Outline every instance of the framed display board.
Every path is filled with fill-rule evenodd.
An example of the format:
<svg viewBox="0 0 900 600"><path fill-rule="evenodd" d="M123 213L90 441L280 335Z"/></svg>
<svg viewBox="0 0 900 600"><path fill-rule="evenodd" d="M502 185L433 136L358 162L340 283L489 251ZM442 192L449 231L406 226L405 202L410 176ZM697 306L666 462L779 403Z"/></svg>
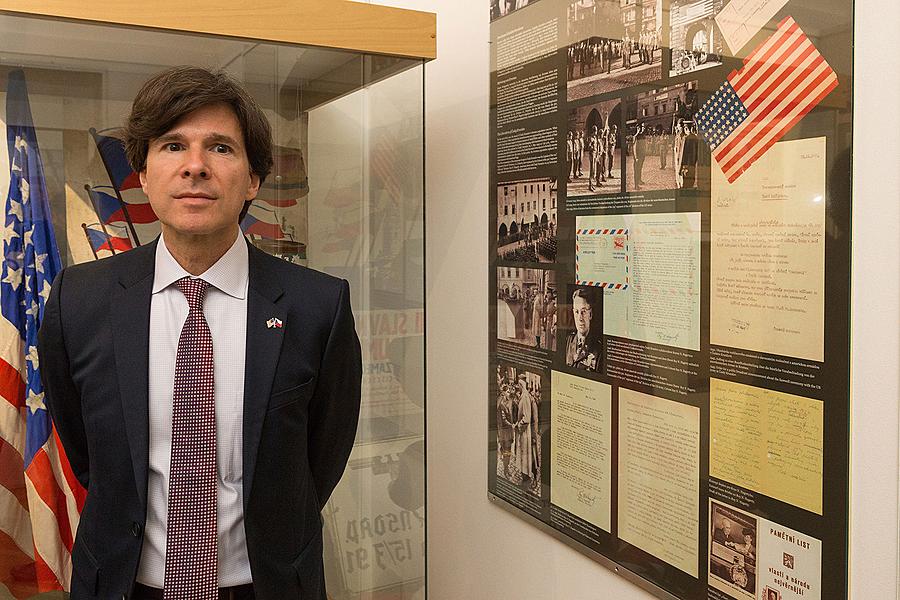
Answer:
<svg viewBox="0 0 900 600"><path fill-rule="evenodd" d="M853 7L848 0L491 0L489 373L488 490L490 499L663 598L728 600L835 600L848 598L849 358Z"/></svg>

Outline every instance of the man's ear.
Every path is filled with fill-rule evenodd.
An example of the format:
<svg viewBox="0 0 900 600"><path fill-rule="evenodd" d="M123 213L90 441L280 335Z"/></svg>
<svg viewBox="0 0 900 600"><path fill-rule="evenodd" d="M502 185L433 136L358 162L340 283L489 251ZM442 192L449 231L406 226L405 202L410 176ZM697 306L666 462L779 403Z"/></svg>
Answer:
<svg viewBox="0 0 900 600"><path fill-rule="evenodd" d="M248 201L255 199L258 194L260 186L260 177L251 171L250 176L250 182L248 188L246 199Z"/></svg>
<svg viewBox="0 0 900 600"><path fill-rule="evenodd" d="M147 188L146 167L138 173L141 186L144 194L149 196Z"/></svg>

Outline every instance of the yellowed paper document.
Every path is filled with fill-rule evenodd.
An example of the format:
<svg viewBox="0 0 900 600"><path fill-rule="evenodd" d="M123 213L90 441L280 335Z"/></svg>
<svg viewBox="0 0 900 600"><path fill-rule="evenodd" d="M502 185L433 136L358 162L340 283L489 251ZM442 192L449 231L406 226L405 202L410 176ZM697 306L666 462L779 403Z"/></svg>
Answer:
<svg viewBox="0 0 900 600"><path fill-rule="evenodd" d="M824 355L825 137L779 142L733 184L729 184L719 170L712 169L710 299L711 340L713 344L820 361Z"/></svg>
<svg viewBox="0 0 900 600"><path fill-rule="evenodd" d="M821 401L712 378L710 382L710 475L822 515L823 479L823 405Z"/></svg>
<svg viewBox="0 0 900 600"><path fill-rule="evenodd" d="M610 522L611 470L611 386L560 372L552 371L551 434L551 503L609 532L611 528Z"/></svg>
<svg viewBox="0 0 900 600"><path fill-rule="evenodd" d="M733 54L738 57L738 51L746 45L762 28L766 26L779 10L786 5L788 0L732 0L720 12L716 17L716 22L722 34ZM772 24L771 28L773 33L778 24Z"/></svg>
<svg viewBox="0 0 900 600"><path fill-rule="evenodd" d="M576 217L576 283L604 288L604 334L695 350L700 349L700 213L660 213L656 214L615 215Z"/></svg>
<svg viewBox="0 0 900 600"><path fill-rule="evenodd" d="M700 482L699 468L700 410L695 407L634 391L619 388L618 535L622 539L693 576L698 577L699 511Z"/></svg>

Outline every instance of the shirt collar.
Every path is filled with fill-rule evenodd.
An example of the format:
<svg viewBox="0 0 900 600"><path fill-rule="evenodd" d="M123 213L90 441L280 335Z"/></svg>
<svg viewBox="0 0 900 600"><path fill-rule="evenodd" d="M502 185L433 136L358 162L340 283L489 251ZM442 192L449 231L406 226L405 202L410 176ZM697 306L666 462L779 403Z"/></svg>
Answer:
<svg viewBox="0 0 900 600"><path fill-rule="evenodd" d="M197 276L221 291L237 299L243 300L246 296L247 286L249 275L247 244L239 229L235 241L226 253L221 257L205 272ZM166 246L164 236L161 236L156 248L154 279L152 293L156 294L183 277L193 277L173 257Z"/></svg>

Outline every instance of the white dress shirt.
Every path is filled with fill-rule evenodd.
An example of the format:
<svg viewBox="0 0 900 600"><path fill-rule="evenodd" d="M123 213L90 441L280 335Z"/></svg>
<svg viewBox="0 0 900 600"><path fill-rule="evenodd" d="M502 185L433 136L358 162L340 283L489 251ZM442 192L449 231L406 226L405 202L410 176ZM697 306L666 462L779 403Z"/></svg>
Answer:
<svg viewBox="0 0 900 600"><path fill-rule="evenodd" d="M248 275L248 252L245 240L238 230L236 240L229 250L200 277L210 284L202 307L213 341L217 463L218 580L220 588L252 582L244 530L242 495L242 427L246 334ZM161 237L156 250L150 317L149 344L149 460L146 525L137 582L161 589L164 583L167 515L171 453L174 375L178 341L189 310L185 295L173 283L189 274L173 258Z"/></svg>

